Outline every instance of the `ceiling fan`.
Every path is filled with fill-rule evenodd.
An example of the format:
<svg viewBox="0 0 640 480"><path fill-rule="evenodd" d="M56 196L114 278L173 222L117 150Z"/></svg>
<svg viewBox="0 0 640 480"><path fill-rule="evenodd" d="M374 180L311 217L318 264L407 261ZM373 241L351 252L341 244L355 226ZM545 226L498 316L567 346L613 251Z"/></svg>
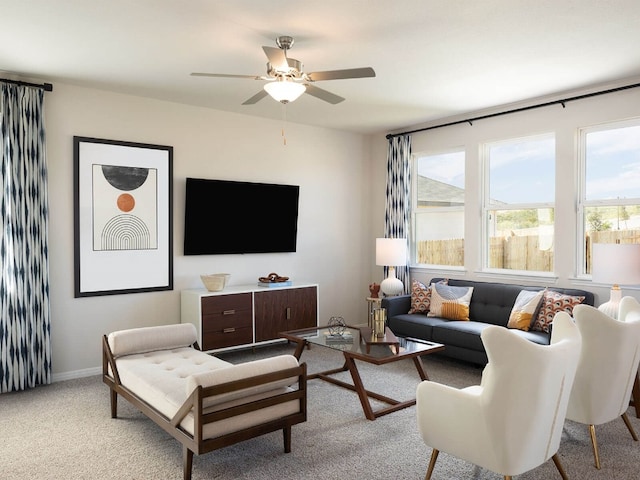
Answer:
<svg viewBox="0 0 640 480"><path fill-rule="evenodd" d="M303 71L303 64L298 60L287 57L287 51L295 44L292 36L281 36L276 39L277 48L266 46L262 47L268 59L266 75L246 75L203 73L191 73L192 76L231 78L244 78L267 81L262 90L244 102L243 105L250 105L256 103L267 95L284 104L293 101L305 93L332 104L338 104L346 99L318 87L312 84L319 81L358 78L375 77L375 72L371 67L336 70L313 72L307 73Z"/></svg>

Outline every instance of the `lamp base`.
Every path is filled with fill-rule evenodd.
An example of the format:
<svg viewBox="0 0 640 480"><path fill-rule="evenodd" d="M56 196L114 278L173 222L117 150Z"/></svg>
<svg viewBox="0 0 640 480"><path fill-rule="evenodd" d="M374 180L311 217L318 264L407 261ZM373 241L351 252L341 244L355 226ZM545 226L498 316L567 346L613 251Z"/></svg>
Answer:
<svg viewBox="0 0 640 480"><path fill-rule="evenodd" d="M613 285L610 291L610 298L608 302L601 304L598 308L598 310L615 319L619 318L618 317L618 313L619 305L621 298L621 290L618 285Z"/></svg>
<svg viewBox="0 0 640 480"><path fill-rule="evenodd" d="M381 282L380 287L380 291L386 296L396 296L404 292L404 285L402 281L398 279L395 275L395 267L389 267L389 274L387 278Z"/></svg>

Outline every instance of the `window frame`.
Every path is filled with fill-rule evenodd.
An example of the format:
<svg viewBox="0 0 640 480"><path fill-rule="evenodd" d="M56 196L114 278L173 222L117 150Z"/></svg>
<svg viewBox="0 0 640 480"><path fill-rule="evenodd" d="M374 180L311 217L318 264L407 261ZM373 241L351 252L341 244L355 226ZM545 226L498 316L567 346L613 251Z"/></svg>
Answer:
<svg viewBox="0 0 640 480"><path fill-rule="evenodd" d="M577 146L576 150L578 179L576 206L576 241L575 274L577 279L588 280L592 279L591 273L587 273L586 243L587 223L585 216L586 209L592 207L636 206L640 204L640 196L627 199L608 199L586 200L587 160L586 140L589 133L608 131L632 127L640 127L640 116L623 120L619 120L581 127L577 128Z"/></svg>
<svg viewBox="0 0 640 480"><path fill-rule="evenodd" d="M554 213L554 244L556 232L555 224L556 200L555 188L557 183L556 173L557 169L557 136L555 130L542 133L536 133L480 143L480 160L482 177L481 198L481 246L480 259L481 265L480 270L485 273L514 276L541 277L555 277L555 250L553 258L552 268L550 272L535 270L515 270L503 268L494 268L489 266L491 244L489 235L491 230L490 225L492 221L489 217L489 212L496 210L516 210L551 209ZM490 151L492 147L509 144L513 144L519 141L533 141L537 139L552 139L554 143L554 201L550 202L497 204L492 202L490 189L491 173Z"/></svg>
<svg viewBox="0 0 640 480"><path fill-rule="evenodd" d="M427 213L418 207L418 166L420 158L444 155L457 153L462 154L463 158L464 174L464 189L465 200L463 205L431 207L429 207L429 213L437 213L462 212L463 218L463 240L466 242L464 231L466 227L467 205L466 196L467 178L466 173L467 167L466 163L467 159L467 154L465 146L452 147L434 150L424 151L413 153L411 157L411 188L410 197L411 201L410 218L410 262L412 267L425 268L432 270L445 271L465 271L465 255L463 255L463 265L451 265L422 263L418 263L417 241L416 236L418 231L417 224L417 218L420 213Z"/></svg>

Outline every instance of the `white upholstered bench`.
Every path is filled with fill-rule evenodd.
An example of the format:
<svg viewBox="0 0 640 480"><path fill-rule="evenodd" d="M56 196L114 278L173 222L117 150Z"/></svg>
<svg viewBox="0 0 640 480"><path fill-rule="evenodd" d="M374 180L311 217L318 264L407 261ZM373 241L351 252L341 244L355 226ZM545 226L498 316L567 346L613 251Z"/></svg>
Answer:
<svg viewBox="0 0 640 480"><path fill-rule="evenodd" d="M103 381L110 387L112 419L117 417L117 396L122 396L181 443L183 447L183 471L185 480L191 479L193 454L201 454L264 434L282 429L285 453L291 451L291 425L306 421L306 364L299 364L294 355L283 355L234 365L198 350L197 333L192 323L140 328L113 332L103 337Z"/></svg>

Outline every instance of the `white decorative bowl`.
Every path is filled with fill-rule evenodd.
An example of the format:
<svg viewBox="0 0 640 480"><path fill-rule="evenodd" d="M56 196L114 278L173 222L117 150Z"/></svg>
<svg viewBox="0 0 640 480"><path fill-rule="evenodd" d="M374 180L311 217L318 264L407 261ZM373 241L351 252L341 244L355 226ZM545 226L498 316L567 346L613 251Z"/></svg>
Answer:
<svg viewBox="0 0 640 480"><path fill-rule="evenodd" d="M200 277L203 283L207 290L212 292L219 291L223 290L231 275L227 273L216 273L218 274L201 275Z"/></svg>

